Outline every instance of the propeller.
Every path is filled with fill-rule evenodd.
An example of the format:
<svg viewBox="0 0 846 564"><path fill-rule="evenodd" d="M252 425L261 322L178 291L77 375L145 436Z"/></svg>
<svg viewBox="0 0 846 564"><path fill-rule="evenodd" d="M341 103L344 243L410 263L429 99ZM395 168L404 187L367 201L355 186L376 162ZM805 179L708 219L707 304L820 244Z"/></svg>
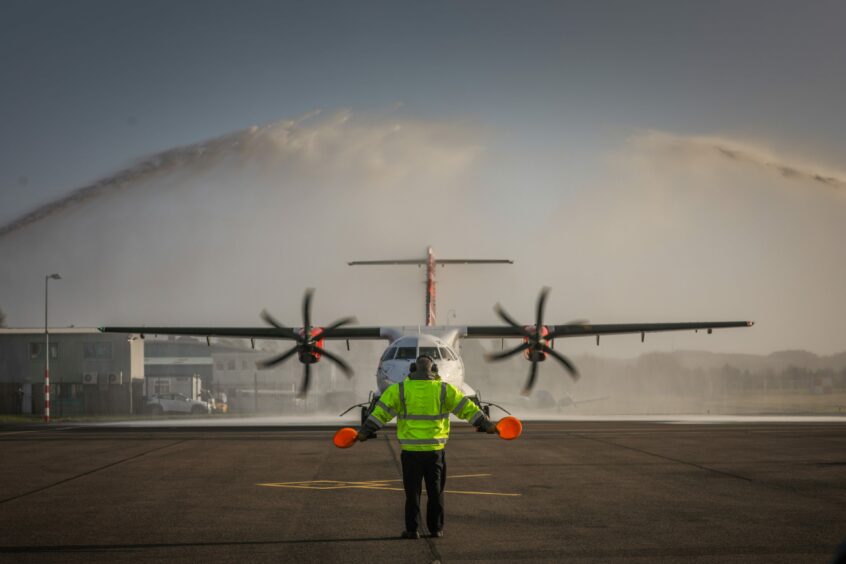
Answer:
<svg viewBox="0 0 846 564"><path fill-rule="evenodd" d="M551 348L546 344L551 335L544 333L543 319L546 300L550 289L544 286L539 294L536 307L536 321L534 328L521 325L514 320L499 303L494 307L495 311L504 322L519 331L525 339L523 343L512 349L487 355L488 360L495 361L501 361L524 351L528 351L528 357L531 362L528 379L521 393L525 396L529 395L537 377L538 365L543 354L549 355L556 359L566 370L573 380L578 380L579 374L574 364L566 357Z"/></svg>
<svg viewBox="0 0 846 564"><path fill-rule="evenodd" d="M347 362L337 355L318 345L321 340L335 333L341 327L356 322L355 317L344 317L323 328L311 326L311 306L314 290L309 287L304 294L302 305L303 328L300 332L293 331L296 343L293 347L278 355L257 362L257 367L261 369L267 369L277 366L297 354L304 367L304 373L299 395L301 399L305 397L310 386L311 372L311 365L319 360L319 356L324 356L337 365L348 378L352 377L354 371ZM291 335L292 330L281 323L267 311L263 310L260 315L262 320L282 332L287 336Z"/></svg>

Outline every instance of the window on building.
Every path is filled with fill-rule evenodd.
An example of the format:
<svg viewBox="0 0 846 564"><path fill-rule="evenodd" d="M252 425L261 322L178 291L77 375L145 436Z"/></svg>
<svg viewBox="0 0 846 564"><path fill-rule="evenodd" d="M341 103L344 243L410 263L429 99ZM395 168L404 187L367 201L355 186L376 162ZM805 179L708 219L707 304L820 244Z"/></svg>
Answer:
<svg viewBox="0 0 846 564"><path fill-rule="evenodd" d="M36 343L34 342L29 344L29 356L31 360L44 360L44 343ZM59 353L59 344L54 342L55 343L50 343L50 359L54 360L58 359Z"/></svg>
<svg viewBox="0 0 846 564"><path fill-rule="evenodd" d="M112 358L112 344L107 342L97 342L93 343L89 342L83 344L83 348L84 358L89 359L107 360Z"/></svg>
<svg viewBox="0 0 846 564"><path fill-rule="evenodd" d="M101 343L96 343L95 347L96 357L100 359L112 359L112 347L111 343L105 342L99 342Z"/></svg>
<svg viewBox="0 0 846 564"><path fill-rule="evenodd" d="M156 380L154 383L154 393L158 395L166 394L170 393L170 380Z"/></svg>
<svg viewBox="0 0 846 564"><path fill-rule="evenodd" d="M235 370L235 361L234 359L230 359L227 363L227 369L230 370Z"/></svg>

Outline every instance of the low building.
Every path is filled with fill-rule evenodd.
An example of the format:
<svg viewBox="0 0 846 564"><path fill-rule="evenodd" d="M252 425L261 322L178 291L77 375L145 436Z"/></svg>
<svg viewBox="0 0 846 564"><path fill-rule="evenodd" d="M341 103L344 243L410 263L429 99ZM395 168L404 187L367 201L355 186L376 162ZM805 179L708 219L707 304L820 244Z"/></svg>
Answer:
<svg viewBox="0 0 846 564"><path fill-rule="evenodd" d="M158 394L178 393L195 400L200 399L201 391L210 387L212 378L212 366L211 347L204 341L191 337L167 337L163 339L147 339L145 350L145 375L144 396L148 397Z"/></svg>
<svg viewBox="0 0 846 564"><path fill-rule="evenodd" d="M72 415L129 414L139 412L143 404L144 354L144 341L125 334L104 334L93 328L72 328L50 328L51 415L58 417ZM1 328L0 333L0 412L10 414L40 414L44 412L45 337L43 328Z"/></svg>

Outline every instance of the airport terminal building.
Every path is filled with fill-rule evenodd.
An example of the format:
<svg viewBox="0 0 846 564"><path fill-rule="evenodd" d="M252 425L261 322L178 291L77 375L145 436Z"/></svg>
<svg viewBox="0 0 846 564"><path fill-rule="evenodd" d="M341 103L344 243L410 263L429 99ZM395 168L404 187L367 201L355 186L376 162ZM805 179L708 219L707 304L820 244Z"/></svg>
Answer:
<svg viewBox="0 0 846 564"><path fill-rule="evenodd" d="M127 415L144 413L147 397L162 393L178 393L193 399L201 399L201 391L224 392L240 399L237 403L239 412L284 410L291 407L271 401L281 395L294 396L300 373L299 364L259 374L254 365L269 353L238 348L230 344L212 343L193 337L169 337L162 339L141 339L138 335L101 333L97 328L50 328L51 411L54 417L85 415ZM43 328L0 328L0 414L38 415L44 412L45 335ZM289 377L280 378L283 372Z"/></svg>
<svg viewBox="0 0 846 564"><path fill-rule="evenodd" d="M143 414L147 411L147 399L156 394L181 394L195 401L224 393L229 398L229 413L245 414L258 413L286 414L314 410L339 412L366 397L371 383L370 378L346 379L330 362L313 365L311 391L306 402L298 396L304 367L295 359L269 370L259 370L255 364L287 347L288 343L256 351L238 340L213 341L192 336L142 337L136 334L102 333L96 328L50 328L51 413L53 417ZM0 328L0 414L41 415L44 410L45 335L43 328ZM376 348L368 344L360 344L344 356L362 375L370 372Z"/></svg>
<svg viewBox="0 0 846 564"><path fill-rule="evenodd" d="M50 328L51 409L54 416L87 415L112 415L138 413L143 407L142 385L144 378L144 341L125 334L104 334L93 328L71 328ZM0 328L0 413L25 415L44 413L45 336L43 328Z"/></svg>

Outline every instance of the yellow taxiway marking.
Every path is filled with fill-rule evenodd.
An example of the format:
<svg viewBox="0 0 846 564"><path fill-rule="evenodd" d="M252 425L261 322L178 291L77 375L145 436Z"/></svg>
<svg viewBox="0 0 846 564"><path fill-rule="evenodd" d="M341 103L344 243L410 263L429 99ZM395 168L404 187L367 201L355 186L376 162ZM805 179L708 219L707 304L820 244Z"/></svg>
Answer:
<svg viewBox="0 0 846 564"><path fill-rule="evenodd" d="M405 491L401 488L388 486L394 482L402 482L402 479L388 479L384 480L356 481L320 480L276 483L259 483L258 486L284 488L320 490L355 489L398 491ZM510 493L456 490L444 490L444 493L458 494L503 496L514 497L522 495L518 493ZM483 477L491 476L491 474L469 474L465 475L448 476L448 479Z"/></svg>

